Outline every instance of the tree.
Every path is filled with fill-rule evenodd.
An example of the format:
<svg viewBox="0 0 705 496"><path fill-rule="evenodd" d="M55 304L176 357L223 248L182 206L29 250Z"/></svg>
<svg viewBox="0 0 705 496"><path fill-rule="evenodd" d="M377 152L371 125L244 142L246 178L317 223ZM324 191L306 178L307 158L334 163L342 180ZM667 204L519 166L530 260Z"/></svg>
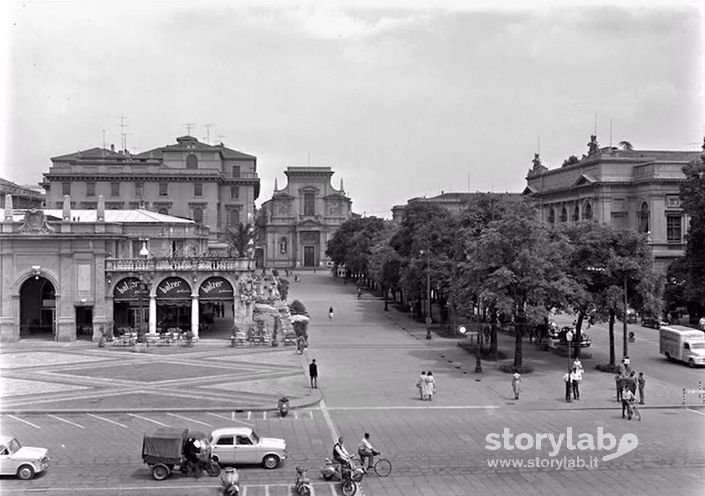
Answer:
<svg viewBox="0 0 705 496"><path fill-rule="evenodd" d="M247 248L250 237L249 225L239 223L236 228L228 227L226 232L226 236L228 244L228 256L235 257L246 257Z"/></svg>
<svg viewBox="0 0 705 496"><path fill-rule="evenodd" d="M571 155L562 163L562 167L566 167L577 163L581 160L576 156L574 155Z"/></svg>
<svg viewBox="0 0 705 496"><path fill-rule="evenodd" d="M326 253L337 266L345 265L348 274L355 274L358 278L367 276L370 251L383 231L387 228L387 222L377 217L352 218L342 224L328 243Z"/></svg>
<svg viewBox="0 0 705 496"><path fill-rule="evenodd" d="M633 145L628 141L620 141L618 146L624 150L630 151L633 150Z"/></svg>
<svg viewBox="0 0 705 496"><path fill-rule="evenodd" d="M400 274L401 258L397 252L390 246L389 242L395 231L391 227L380 234L380 237L376 244L371 248L369 263L369 276L380 285L384 296L384 310L388 312L388 295L389 291L398 289L400 281Z"/></svg>

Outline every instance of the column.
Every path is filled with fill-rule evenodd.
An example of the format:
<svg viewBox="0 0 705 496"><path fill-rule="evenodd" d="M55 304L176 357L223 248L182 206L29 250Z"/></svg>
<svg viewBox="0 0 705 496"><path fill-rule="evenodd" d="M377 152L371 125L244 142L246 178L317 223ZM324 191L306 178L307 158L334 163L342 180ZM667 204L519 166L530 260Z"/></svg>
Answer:
<svg viewBox="0 0 705 496"><path fill-rule="evenodd" d="M149 323L149 333L156 336L157 328L157 310L156 295L150 295L149 306L148 325Z"/></svg>
<svg viewBox="0 0 705 496"><path fill-rule="evenodd" d="M197 296L192 296L191 324L191 331L194 337L194 339L198 339L199 335L199 301Z"/></svg>

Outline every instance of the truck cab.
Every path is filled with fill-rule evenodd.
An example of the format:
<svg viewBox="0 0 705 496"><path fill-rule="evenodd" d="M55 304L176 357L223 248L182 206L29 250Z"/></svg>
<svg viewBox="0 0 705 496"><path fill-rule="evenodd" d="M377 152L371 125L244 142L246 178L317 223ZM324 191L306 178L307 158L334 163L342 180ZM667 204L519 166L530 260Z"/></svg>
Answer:
<svg viewBox="0 0 705 496"><path fill-rule="evenodd" d="M681 361L687 363L690 367L701 366L705 366L705 333L699 330L680 326L664 326L660 328L660 353L664 355L669 359Z"/></svg>

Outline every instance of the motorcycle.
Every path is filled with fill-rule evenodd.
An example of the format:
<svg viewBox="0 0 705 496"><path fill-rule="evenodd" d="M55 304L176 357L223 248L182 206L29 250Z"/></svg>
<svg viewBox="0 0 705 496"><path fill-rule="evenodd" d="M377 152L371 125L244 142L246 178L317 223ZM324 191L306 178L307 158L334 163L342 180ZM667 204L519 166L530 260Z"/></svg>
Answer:
<svg viewBox="0 0 705 496"><path fill-rule="evenodd" d="M239 496L240 492L239 483L239 475L236 469L232 467L227 467L223 472L221 477L222 489L222 496Z"/></svg>
<svg viewBox="0 0 705 496"><path fill-rule="evenodd" d="M326 480L331 480L336 479L341 481L341 488L344 496L353 496L357 491L358 487L358 483L362 481L365 471L361 468L356 466L354 462L354 457L351 457L350 466L346 467L336 461L326 458L326 464L321 470L322 477Z"/></svg>
<svg viewBox="0 0 705 496"><path fill-rule="evenodd" d="M312 492L312 488L311 484L304 467L296 467L297 474L297 478L295 484L295 491L297 496L310 496Z"/></svg>

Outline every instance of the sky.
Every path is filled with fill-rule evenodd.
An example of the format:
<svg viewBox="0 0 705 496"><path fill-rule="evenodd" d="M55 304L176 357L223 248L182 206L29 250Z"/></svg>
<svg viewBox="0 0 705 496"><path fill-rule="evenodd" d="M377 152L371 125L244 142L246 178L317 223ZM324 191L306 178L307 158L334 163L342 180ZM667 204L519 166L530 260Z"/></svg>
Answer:
<svg viewBox="0 0 705 496"><path fill-rule="evenodd" d="M193 123L192 136L257 156L261 187L258 205L271 198L276 177L280 188L286 184L285 169L291 166L331 166L335 188L342 181L356 213L391 218L391 207L415 197L460 191L522 191L535 152L549 168L559 167L568 155L582 155L595 128L601 147L627 140L637 149L698 150L705 135L705 10L694 0L505 1L417 0L296 1L131 1L25 0L0 6L0 67L0 176L21 184L37 184L51 165L50 157L110 144L121 145L121 116L128 150L135 153L173 143Z"/></svg>

